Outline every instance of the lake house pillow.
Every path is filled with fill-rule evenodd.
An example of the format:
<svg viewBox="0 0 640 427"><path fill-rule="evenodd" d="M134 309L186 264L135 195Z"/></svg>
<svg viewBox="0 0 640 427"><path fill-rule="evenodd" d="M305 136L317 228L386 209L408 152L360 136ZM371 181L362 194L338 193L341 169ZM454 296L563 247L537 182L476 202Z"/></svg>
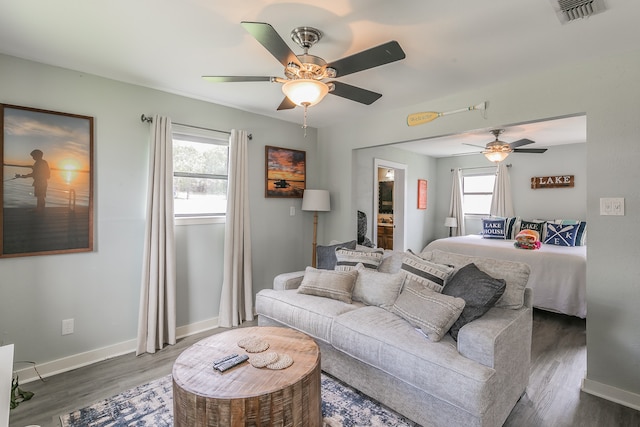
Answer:
<svg viewBox="0 0 640 427"><path fill-rule="evenodd" d="M553 245L571 247L576 246L576 239L579 226L578 224L566 225L547 222L546 225L546 233L544 243Z"/></svg>
<svg viewBox="0 0 640 427"><path fill-rule="evenodd" d="M545 228L545 222L543 221L537 221L521 220L519 229L520 231L525 230L532 230L537 231L541 239L543 239Z"/></svg>
<svg viewBox="0 0 640 427"><path fill-rule="evenodd" d="M482 232L483 238L492 239L506 239L506 218L483 218L483 230Z"/></svg>

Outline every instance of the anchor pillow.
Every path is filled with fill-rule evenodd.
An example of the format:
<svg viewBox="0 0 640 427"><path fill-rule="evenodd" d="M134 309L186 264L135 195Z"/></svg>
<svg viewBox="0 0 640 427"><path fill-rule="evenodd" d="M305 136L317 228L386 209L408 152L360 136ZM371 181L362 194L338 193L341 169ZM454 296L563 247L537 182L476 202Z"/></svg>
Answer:
<svg viewBox="0 0 640 427"><path fill-rule="evenodd" d="M546 235L544 243L554 245L572 247L576 245L576 237L578 233L579 224L565 225L567 224L556 224L548 222L546 224Z"/></svg>

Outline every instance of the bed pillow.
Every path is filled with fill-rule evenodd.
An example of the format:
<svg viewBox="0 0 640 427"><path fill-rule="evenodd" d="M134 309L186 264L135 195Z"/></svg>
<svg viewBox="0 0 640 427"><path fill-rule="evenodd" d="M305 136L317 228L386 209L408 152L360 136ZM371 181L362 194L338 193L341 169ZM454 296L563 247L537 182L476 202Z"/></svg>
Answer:
<svg viewBox="0 0 640 427"><path fill-rule="evenodd" d="M431 341L435 342L440 341L457 319L465 306L465 302L463 299L437 293L423 285L414 281L409 281L405 283L404 288L393 305L391 311L404 319L413 326L419 328L427 337Z"/></svg>
<svg viewBox="0 0 640 427"><path fill-rule="evenodd" d="M365 269L377 270L382 260L384 252L382 249L370 250L351 250L343 248L336 248L336 260L335 271L349 271L355 269L358 264L362 264Z"/></svg>
<svg viewBox="0 0 640 427"><path fill-rule="evenodd" d="M520 221L518 217L509 217L505 218L505 239L514 240L518 232L518 226Z"/></svg>
<svg viewBox="0 0 640 427"><path fill-rule="evenodd" d="M575 246L583 246L587 244L586 239L587 235L586 226L586 221L573 220L565 219L551 221L556 224L569 225L577 225L578 227L576 234Z"/></svg>
<svg viewBox="0 0 640 427"><path fill-rule="evenodd" d="M352 294L358 272L355 270L345 272L340 271L316 269L312 267L307 267L301 283L298 289L298 293L329 298L351 304L352 300Z"/></svg>
<svg viewBox="0 0 640 427"><path fill-rule="evenodd" d="M408 281L416 282L436 292L441 292L447 280L453 272L454 268L448 265L442 264L438 264L422 258L415 254L409 249L405 254L400 271L402 272Z"/></svg>
<svg viewBox="0 0 640 427"><path fill-rule="evenodd" d="M571 247L576 246L576 239L579 225L575 224L571 225L556 224L548 222L546 225L546 231L544 243L559 246Z"/></svg>
<svg viewBox="0 0 640 427"><path fill-rule="evenodd" d="M318 269L333 270L335 269L336 261L337 261L336 254L336 248L343 247L349 249L356 249L356 239L351 241L342 243L338 243L326 246L322 246L318 245L316 248L317 266Z"/></svg>
<svg viewBox="0 0 640 427"><path fill-rule="evenodd" d="M543 221L537 221L521 220L519 229L520 231L525 230L532 230L537 231L541 239L543 239L545 228L545 222Z"/></svg>
<svg viewBox="0 0 640 427"><path fill-rule="evenodd" d="M483 238L492 239L506 239L506 222L505 218L483 218L483 230L482 232Z"/></svg>
<svg viewBox="0 0 640 427"><path fill-rule="evenodd" d="M359 265L357 269L358 274L353 291L352 298L355 301L359 301L365 304L384 308L388 310L392 307L398 296L406 277L400 272L394 274L388 273L384 273L367 269Z"/></svg>
<svg viewBox="0 0 640 427"><path fill-rule="evenodd" d="M481 271L474 263L470 263L458 270L447 283L443 289L442 293L449 296L461 298L465 301L465 306L459 317L451 327L450 332L453 338L457 340L458 331L466 324L482 316L491 308L492 308L505 291L506 283L503 279L497 279Z"/></svg>

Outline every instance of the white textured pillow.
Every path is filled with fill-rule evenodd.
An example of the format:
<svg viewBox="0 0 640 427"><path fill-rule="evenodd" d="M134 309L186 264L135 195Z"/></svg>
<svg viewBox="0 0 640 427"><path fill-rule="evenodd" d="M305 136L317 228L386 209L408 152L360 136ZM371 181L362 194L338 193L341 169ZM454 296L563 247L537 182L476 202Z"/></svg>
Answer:
<svg viewBox="0 0 640 427"><path fill-rule="evenodd" d="M441 294L430 289L414 281L407 281L402 291L393 306L391 311L403 318L413 326L419 328L427 336L429 340L435 342L440 341L459 317L465 306L465 302L463 299Z"/></svg>
<svg viewBox="0 0 640 427"><path fill-rule="evenodd" d="M358 264L357 268L358 274L352 296L353 300L362 302L367 305L378 306L389 310L398 297L405 279L404 274L400 273L392 274L369 270Z"/></svg>
<svg viewBox="0 0 640 427"><path fill-rule="evenodd" d="M405 274L407 278L423 285L436 292L441 292L448 278L452 275L454 268L447 265L439 264L422 258L413 253L409 249L405 254L402 262L401 271Z"/></svg>
<svg viewBox="0 0 640 427"><path fill-rule="evenodd" d="M302 282L298 288L298 293L319 296L338 300L350 304L352 301L352 294L358 272L355 270L344 272L340 271L316 269L312 267L307 267Z"/></svg>
<svg viewBox="0 0 640 427"><path fill-rule="evenodd" d="M384 253L382 249L364 251L352 250L344 248L338 248L336 251L336 260L337 258L335 269L337 271L349 271L355 269L358 264L362 264L366 269L377 270L382 260Z"/></svg>

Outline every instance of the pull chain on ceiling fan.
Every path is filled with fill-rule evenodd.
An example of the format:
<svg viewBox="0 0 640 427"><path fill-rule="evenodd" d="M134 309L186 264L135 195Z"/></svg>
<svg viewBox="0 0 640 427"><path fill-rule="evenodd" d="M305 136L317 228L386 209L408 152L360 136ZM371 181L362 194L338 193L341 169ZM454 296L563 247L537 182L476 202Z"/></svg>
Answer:
<svg viewBox="0 0 640 427"><path fill-rule="evenodd" d="M316 105L329 93L367 105L371 104L381 97L381 94L337 81L325 81L400 60L405 58L405 53L395 40L329 63L321 58L308 53L309 49L322 38L322 31L311 27L299 27L292 29L291 39L305 51L302 55L295 55L271 25L267 23L242 21L241 25L284 66L284 74L286 78L262 76L202 76L206 80L213 82L273 82L283 84L282 89L285 97L277 109L281 110L290 109L300 106L304 108L304 121L303 128L307 128L306 119L308 107Z"/></svg>

